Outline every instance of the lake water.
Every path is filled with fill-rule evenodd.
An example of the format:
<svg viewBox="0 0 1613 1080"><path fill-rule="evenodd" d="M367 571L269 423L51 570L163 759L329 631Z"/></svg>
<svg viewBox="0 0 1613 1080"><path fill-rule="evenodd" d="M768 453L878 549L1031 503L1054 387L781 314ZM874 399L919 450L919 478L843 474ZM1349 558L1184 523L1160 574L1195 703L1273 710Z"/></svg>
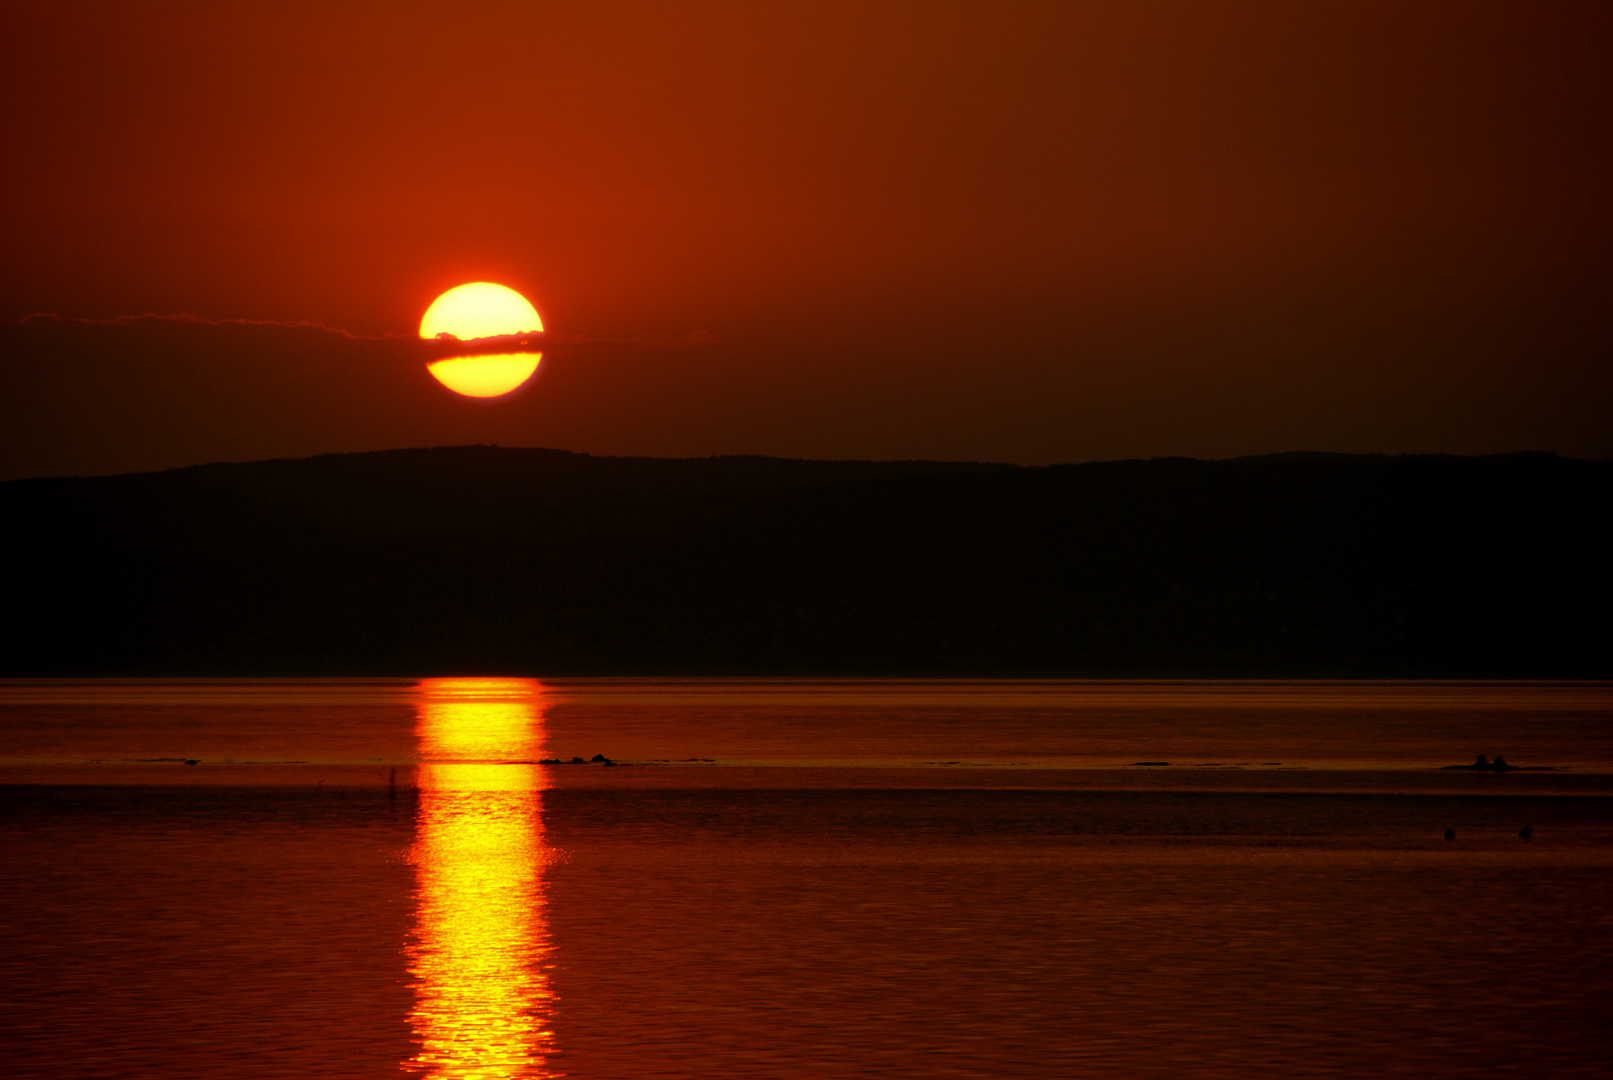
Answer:
<svg viewBox="0 0 1613 1080"><path fill-rule="evenodd" d="M0 681L0 1076L577 1078L1013 1077L1608 1076L1613 996L1613 688L1605 684L1106 683L448 679L415 681ZM1529 768L1501 775L1440 769L1483 754ZM538 764L599 754L618 764Z"/></svg>

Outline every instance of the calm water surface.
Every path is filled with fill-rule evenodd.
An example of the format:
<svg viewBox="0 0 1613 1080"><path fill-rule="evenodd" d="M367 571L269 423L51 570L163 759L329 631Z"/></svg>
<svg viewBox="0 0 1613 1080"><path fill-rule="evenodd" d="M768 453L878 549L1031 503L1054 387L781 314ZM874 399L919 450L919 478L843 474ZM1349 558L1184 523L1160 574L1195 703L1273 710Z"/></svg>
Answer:
<svg viewBox="0 0 1613 1080"><path fill-rule="evenodd" d="M1183 684L450 680L404 681L2 682L0 697L0 1075L24 1077L1003 1077L1606 1076L1613 974L1613 686L1535 684ZM1482 753L1539 768L1499 775L1439 770ZM618 766L540 764L601 753Z"/></svg>

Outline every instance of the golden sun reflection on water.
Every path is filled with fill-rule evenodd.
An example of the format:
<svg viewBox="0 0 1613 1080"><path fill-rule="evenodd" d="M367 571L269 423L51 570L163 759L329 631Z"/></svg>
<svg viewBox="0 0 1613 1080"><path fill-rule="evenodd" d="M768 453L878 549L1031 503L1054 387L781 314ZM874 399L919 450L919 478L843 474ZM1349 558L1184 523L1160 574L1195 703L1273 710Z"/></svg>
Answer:
<svg viewBox="0 0 1613 1080"><path fill-rule="evenodd" d="M545 842L542 815L543 769L519 760L540 757L543 738L542 687L537 681L521 679L459 678L423 680L418 690L419 796L417 839L412 852L417 881L415 926L407 951L416 991L411 1020L420 1049L403 1066L429 1077L457 1080L512 1077L549 1078L563 1075L546 1067L556 1049L552 1032L553 996L542 966L551 951L545 908L544 871L553 854Z"/></svg>

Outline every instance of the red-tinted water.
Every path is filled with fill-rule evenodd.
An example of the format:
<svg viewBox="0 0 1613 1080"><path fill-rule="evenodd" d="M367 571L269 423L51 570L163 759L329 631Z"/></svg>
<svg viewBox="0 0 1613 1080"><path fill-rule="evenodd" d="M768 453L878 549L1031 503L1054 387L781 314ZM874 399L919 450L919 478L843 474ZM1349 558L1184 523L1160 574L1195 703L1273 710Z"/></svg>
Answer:
<svg viewBox="0 0 1613 1080"><path fill-rule="evenodd" d="M1605 686L1258 686L632 682L569 684L458 680L427 683L0 684L0 1072L7 1076L651 1077L944 1076L1601 1076L1613 984L1613 821L1608 782L1613 693ZM1480 752L1570 769L1492 775L1436 769ZM598 753L622 760L716 758L714 763L543 766L528 761Z"/></svg>

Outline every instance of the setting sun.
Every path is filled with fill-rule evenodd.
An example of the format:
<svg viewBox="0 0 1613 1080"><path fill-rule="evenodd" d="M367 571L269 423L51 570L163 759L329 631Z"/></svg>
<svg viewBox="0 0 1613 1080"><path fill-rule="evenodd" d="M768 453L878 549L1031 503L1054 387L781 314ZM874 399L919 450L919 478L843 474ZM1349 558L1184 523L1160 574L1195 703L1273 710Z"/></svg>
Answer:
<svg viewBox="0 0 1613 1080"><path fill-rule="evenodd" d="M534 307L519 293L502 285L486 282L473 282L453 288L439 296L426 311L420 326L420 337L430 339L446 335L463 340L543 331L542 321Z"/></svg>
<svg viewBox="0 0 1613 1080"><path fill-rule="evenodd" d="M429 372L445 386L461 395L482 398L495 397L508 393L522 385L535 372L541 359L541 353L513 353L458 357L437 361L428 365Z"/></svg>
<svg viewBox="0 0 1613 1080"><path fill-rule="evenodd" d="M419 330L421 338L465 341L543 332L542 320L533 306L518 292L496 283L474 282L451 289L439 296L426 311ZM542 353L521 351L451 357L428 364L428 371L447 388L467 397L490 398L507 394L524 384L536 372Z"/></svg>

